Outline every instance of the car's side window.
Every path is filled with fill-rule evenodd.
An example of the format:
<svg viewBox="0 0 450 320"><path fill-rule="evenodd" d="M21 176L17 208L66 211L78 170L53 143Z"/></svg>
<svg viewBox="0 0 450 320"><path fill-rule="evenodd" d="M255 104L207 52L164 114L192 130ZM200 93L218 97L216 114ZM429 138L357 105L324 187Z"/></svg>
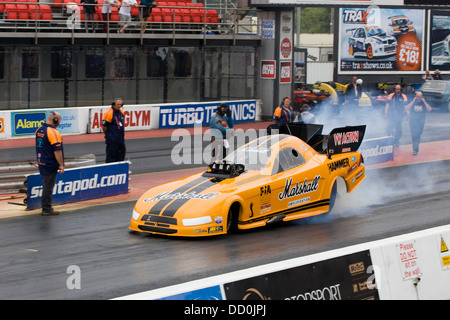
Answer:
<svg viewBox="0 0 450 320"><path fill-rule="evenodd" d="M274 168L273 166L272 174L274 174L282 172L296 167L301 165L305 163L306 161L302 155L295 149L291 148L283 148L279 153L275 161Z"/></svg>

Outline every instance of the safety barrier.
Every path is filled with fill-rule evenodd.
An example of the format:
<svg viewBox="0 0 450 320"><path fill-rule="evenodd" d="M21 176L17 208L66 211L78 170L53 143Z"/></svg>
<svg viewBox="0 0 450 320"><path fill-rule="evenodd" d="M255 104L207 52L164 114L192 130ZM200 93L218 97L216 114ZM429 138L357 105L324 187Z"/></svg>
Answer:
<svg viewBox="0 0 450 320"><path fill-rule="evenodd" d="M129 173L129 161L111 163L85 167L65 170L63 175L58 174L55 186L53 192L52 203L56 205L116 195L120 194L124 194L128 192ZM36 209L41 206L42 192L42 177L38 174L34 174L27 177L27 199L26 203L29 210Z"/></svg>
<svg viewBox="0 0 450 320"><path fill-rule="evenodd" d="M129 131L192 126L196 124L206 125L219 104L224 102L228 104L233 113L235 123L259 121L261 114L261 100L233 100L231 101L222 101L179 103L126 105L123 109L125 116L125 130ZM61 122L57 130L63 135L72 135L88 133L101 133L102 114L111 106L92 106L88 107L52 109L43 109L0 111L0 139L5 139L25 137L33 137L36 131L48 117L51 111L58 111L61 115Z"/></svg>
<svg viewBox="0 0 450 320"><path fill-rule="evenodd" d="M393 299L423 300L430 299L450 299L450 235L450 225L438 227L389 238L269 264L171 286L116 298L123 300L133 299L152 300L325 300L370 299L388 300Z"/></svg>

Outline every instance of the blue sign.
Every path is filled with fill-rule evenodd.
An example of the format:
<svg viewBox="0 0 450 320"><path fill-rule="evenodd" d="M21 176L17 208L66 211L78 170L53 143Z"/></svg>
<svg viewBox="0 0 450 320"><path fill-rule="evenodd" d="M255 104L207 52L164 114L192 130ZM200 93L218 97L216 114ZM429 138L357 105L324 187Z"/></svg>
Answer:
<svg viewBox="0 0 450 320"><path fill-rule="evenodd" d="M387 137L379 138L364 140L358 150L363 156L365 165L379 163L389 161L394 159L394 139L391 135Z"/></svg>
<svg viewBox="0 0 450 320"><path fill-rule="evenodd" d="M220 286L216 285L216 286L209 287L197 290L191 291L170 296L159 299L160 300L223 300L222 294L221 293Z"/></svg>
<svg viewBox="0 0 450 320"><path fill-rule="evenodd" d="M11 112L11 120L13 127L12 136L21 136L34 135L36 131L40 126L46 122L47 116L45 111L36 111L32 112Z"/></svg>
<svg viewBox="0 0 450 320"><path fill-rule="evenodd" d="M20 112L11 112L11 121L13 129L12 132L12 136L29 136L34 135L36 131L41 125L45 123L50 115L51 111L22 111ZM61 134L74 133L79 133L78 124L78 109L62 109L60 110L54 110L61 114L61 121L57 129Z"/></svg>
<svg viewBox="0 0 450 320"><path fill-rule="evenodd" d="M128 192L129 169L129 162L120 162L116 163L106 164L65 170L62 175L58 173L56 183L53 192L52 200L53 204L61 204L92 199L120 194L124 194ZM42 187L42 178L38 173L27 177L27 209L36 209L41 207Z"/></svg>
<svg viewBox="0 0 450 320"><path fill-rule="evenodd" d="M200 104L195 104L160 106L159 127L160 128L190 127L196 125L208 126L212 115L216 112L217 108L220 103L198 103ZM256 100L250 100L248 101L244 101L226 102L230 109L235 123L244 122L251 122L256 120Z"/></svg>

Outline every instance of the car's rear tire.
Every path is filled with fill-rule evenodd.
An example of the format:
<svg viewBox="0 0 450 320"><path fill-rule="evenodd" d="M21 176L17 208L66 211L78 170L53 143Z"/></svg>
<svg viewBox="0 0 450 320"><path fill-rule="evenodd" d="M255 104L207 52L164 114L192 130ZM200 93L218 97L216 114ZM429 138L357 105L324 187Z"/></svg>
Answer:
<svg viewBox="0 0 450 320"><path fill-rule="evenodd" d="M369 59L372 59L374 57L373 53L373 49L371 45L369 45L366 49L366 54Z"/></svg>
<svg viewBox="0 0 450 320"><path fill-rule="evenodd" d="M337 196L337 183L336 181L333 185L330 196L330 200L329 209L328 213L331 212L335 204Z"/></svg>

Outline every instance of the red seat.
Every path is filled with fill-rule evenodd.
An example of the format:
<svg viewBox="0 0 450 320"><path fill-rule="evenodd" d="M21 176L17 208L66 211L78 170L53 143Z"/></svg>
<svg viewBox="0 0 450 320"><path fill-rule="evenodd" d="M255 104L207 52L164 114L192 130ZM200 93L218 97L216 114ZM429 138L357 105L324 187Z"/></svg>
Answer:
<svg viewBox="0 0 450 320"><path fill-rule="evenodd" d="M39 9L41 13L41 20L51 20L53 19L51 7L48 5L41 5L40 4Z"/></svg>
<svg viewBox="0 0 450 320"><path fill-rule="evenodd" d="M161 8L156 7L152 9L151 16L151 21L156 22L162 22L163 20Z"/></svg>
<svg viewBox="0 0 450 320"><path fill-rule="evenodd" d="M195 3L195 7L204 7L203 3Z"/></svg>
<svg viewBox="0 0 450 320"><path fill-rule="evenodd" d="M167 6L174 7L178 6L177 5L177 3L172 1L168 2L167 1Z"/></svg>
<svg viewBox="0 0 450 320"><path fill-rule="evenodd" d="M162 14L164 18L164 22L173 22L173 9L167 8L162 8Z"/></svg>
<svg viewBox="0 0 450 320"><path fill-rule="evenodd" d="M176 8L175 10L174 8L174 22L179 23L183 22L182 21L181 9Z"/></svg>
<svg viewBox="0 0 450 320"><path fill-rule="evenodd" d="M186 23L190 23L191 21L191 17L189 9L180 9L181 14L182 22Z"/></svg>
<svg viewBox="0 0 450 320"><path fill-rule="evenodd" d="M63 2L63 0L53 0L53 6L56 7L61 7Z"/></svg>
<svg viewBox="0 0 450 320"><path fill-rule="evenodd" d="M116 7L111 7L110 21L116 22L120 21L119 13L119 9Z"/></svg>
<svg viewBox="0 0 450 320"><path fill-rule="evenodd" d="M28 5L24 4L23 4L19 2L16 6L17 7L18 15L17 19L22 20L29 20L29 18Z"/></svg>
<svg viewBox="0 0 450 320"><path fill-rule="evenodd" d="M163 7L167 6L167 2L165 1L158 1L157 4L158 6Z"/></svg>
<svg viewBox="0 0 450 320"><path fill-rule="evenodd" d="M14 4L7 3L6 5L5 3L5 10L7 17L8 21L9 20L13 19L14 20L18 18L18 13L16 5Z"/></svg>
<svg viewBox="0 0 450 320"><path fill-rule="evenodd" d="M134 16L139 16L139 7L131 7L131 15Z"/></svg>
<svg viewBox="0 0 450 320"><path fill-rule="evenodd" d="M216 10L207 10L207 22L210 23L219 23L219 18L218 14Z"/></svg>
<svg viewBox="0 0 450 320"><path fill-rule="evenodd" d="M40 20L41 18L41 13L39 9L39 5L34 4L30 4L28 7L29 12L31 21L32 20Z"/></svg>

